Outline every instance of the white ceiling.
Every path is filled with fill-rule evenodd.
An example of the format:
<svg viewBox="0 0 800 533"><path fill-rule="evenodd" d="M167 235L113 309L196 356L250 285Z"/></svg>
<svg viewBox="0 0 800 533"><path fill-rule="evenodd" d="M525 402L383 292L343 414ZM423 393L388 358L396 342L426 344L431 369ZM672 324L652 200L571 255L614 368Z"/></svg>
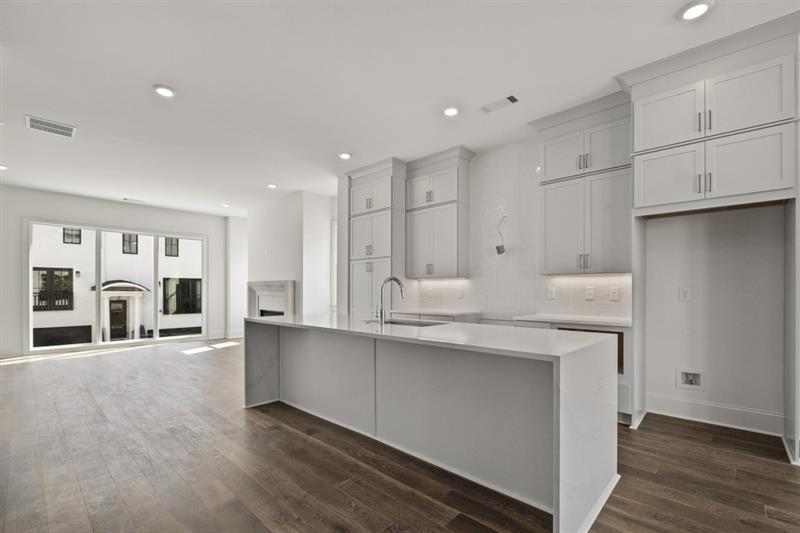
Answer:
<svg viewBox="0 0 800 533"><path fill-rule="evenodd" d="M270 193L264 185L274 181L281 189L335 194L336 175L390 156L411 159L462 143L476 152L530 134L530 120L617 90L616 74L800 9L800 0L720 0L707 18L692 24L679 23L674 15L685 0L530 1L352 2L47 2L0 0L3 94L0 103L0 160L9 166L1 182L114 199L129 197L153 204L221 214L244 214L247 206ZM26 112L78 126L72 141L24 129ZM489 116L480 112L480 106L513 93L521 102ZM156 97L151 88L153 83L171 84L180 93L173 101ZM451 103L464 109L456 120L446 120L439 110ZM355 154L349 163L336 158L341 150Z"/></svg>

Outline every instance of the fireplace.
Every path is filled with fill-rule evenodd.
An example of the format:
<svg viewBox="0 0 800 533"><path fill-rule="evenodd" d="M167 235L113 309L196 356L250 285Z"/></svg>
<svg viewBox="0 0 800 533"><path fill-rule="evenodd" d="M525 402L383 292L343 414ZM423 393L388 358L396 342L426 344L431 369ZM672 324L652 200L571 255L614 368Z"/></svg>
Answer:
<svg viewBox="0 0 800 533"><path fill-rule="evenodd" d="M294 288L295 284L294 280L279 280L275 281L264 281L248 282L248 317L279 316L290 315L294 314L294 295L295 293Z"/></svg>

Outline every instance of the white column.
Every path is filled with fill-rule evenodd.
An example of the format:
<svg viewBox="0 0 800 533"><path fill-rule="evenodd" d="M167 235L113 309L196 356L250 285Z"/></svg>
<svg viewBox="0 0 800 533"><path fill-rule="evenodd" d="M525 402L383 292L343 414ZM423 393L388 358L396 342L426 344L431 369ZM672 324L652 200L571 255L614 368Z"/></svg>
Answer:
<svg viewBox="0 0 800 533"><path fill-rule="evenodd" d="M141 296L142 295L138 294L133 298L134 302L134 339L140 339L140 304Z"/></svg>
<svg viewBox="0 0 800 533"><path fill-rule="evenodd" d="M110 307L109 309L110 300L109 296L105 294L102 294L101 303L101 310L103 327L104 335L104 341L110 341Z"/></svg>

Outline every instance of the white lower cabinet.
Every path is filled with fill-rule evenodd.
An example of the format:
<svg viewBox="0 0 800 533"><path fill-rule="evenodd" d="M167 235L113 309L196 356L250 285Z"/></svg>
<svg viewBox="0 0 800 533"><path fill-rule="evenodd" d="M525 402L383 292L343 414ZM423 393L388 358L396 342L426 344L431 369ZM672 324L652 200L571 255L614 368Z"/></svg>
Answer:
<svg viewBox="0 0 800 533"><path fill-rule="evenodd" d="M459 209L463 207L458 202L407 212L407 262L406 277L411 278L439 278L458 277L463 275L463 271L459 271L459 228L460 218Z"/></svg>
<svg viewBox="0 0 800 533"><path fill-rule="evenodd" d="M372 313L379 307L380 299L380 284L391 275L391 262L389 258L371 260L352 261L350 267L350 302L351 312ZM387 289L385 299L385 308L391 309L391 291Z"/></svg>
<svg viewBox="0 0 800 533"><path fill-rule="evenodd" d="M794 154L796 138L795 124L787 124L738 134L694 144L636 156L634 160L634 206L638 208L778 190L795 186L795 163Z"/></svg>
<svg viewBox="0 0 800 533"><path fill-rule="evenodd" d="M543 186L544 249L543 274L598 273L613 273L630 272L631 264L632 191L630 168L617 171L599 174Z"/></svg>

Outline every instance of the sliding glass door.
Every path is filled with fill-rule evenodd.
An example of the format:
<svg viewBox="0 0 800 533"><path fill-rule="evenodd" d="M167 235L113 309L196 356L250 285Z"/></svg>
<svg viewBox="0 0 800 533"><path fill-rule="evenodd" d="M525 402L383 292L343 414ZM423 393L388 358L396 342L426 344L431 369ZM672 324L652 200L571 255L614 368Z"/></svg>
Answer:
<svg viewBox="0 0 800 533"><path fill-rule="evenodd" d="M94 342L96 330L96 308L92 290L96 275L95 230L86 228L33 224L31 228L30 257L30 310L31 346L35 348L66 345L87 344Z"/></svg>
<svg viewBox="0 0 800 533"><path fill-rule="evenodd" d="M30 266L29 270L30 350L82 344L117 343L181 336L200 335L204 333L204 241L199 239L46 223L30 223Z"/></svg>

